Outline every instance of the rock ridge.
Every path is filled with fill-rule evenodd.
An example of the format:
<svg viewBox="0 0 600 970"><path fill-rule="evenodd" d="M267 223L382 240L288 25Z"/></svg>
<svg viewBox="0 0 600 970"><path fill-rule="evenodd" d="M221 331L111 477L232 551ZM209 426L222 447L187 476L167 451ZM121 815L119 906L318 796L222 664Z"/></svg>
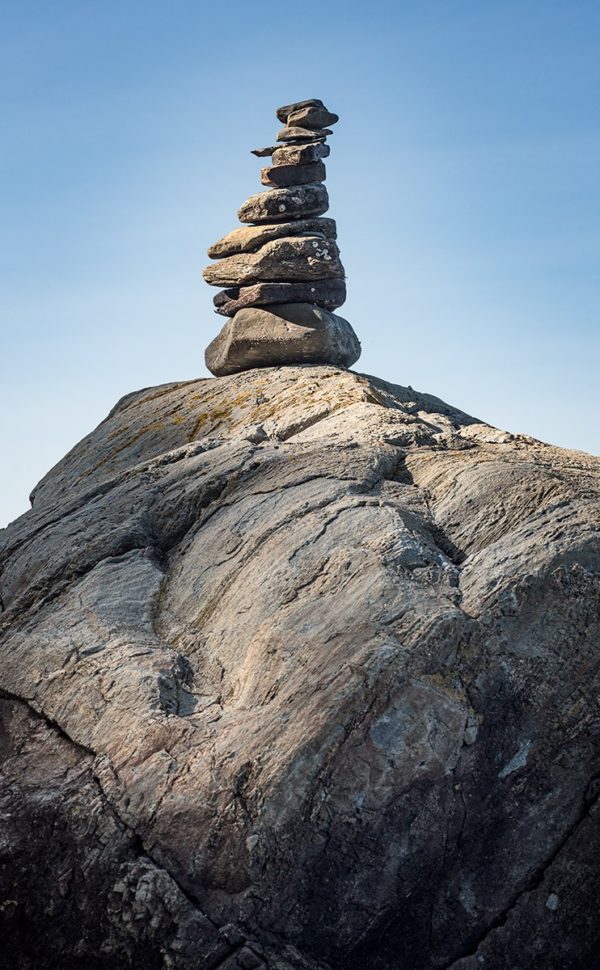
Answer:
<svg viewBox="0 0 600 970"><path fill-rule="evenodd" d="M594 967L600 931L592 901L600 872L598 715L600 584L600 459L499 430L429 395L330 365L247 369L221 378L167 384L129 394L33 489L32 509L0 534L0 656L2 855L4 960L11 970L139 967L292 970L453 970Z"/></svg>

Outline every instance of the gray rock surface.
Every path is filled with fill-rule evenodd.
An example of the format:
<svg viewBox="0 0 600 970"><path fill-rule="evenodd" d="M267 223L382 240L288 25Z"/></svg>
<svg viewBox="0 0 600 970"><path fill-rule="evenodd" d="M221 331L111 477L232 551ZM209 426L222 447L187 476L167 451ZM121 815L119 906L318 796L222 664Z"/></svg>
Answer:
<svg viewBox="0 0 600 970"><path fill-rule="evenodd" d="M350 324L344 319L315 305L298 303L273 305L268 309L258 307L243 309L225 324L221 331L208 347L205 354L206 367L216 376L224 376L255 367L308 364L331 364L348 367L355 363L360 355L360 344Z"/></svg>
<svg viewBox="0 0 600 970"><path fill-rule="evenodd" d="M232 377L172 384L132 393L43 479L33 494L33 509L0 534L1 646L2 959L11 970L230 969L255 966L276 970L593 970L598 953L599 807L598 698L599 694L600 460L492 428L430 396L330 367L254 369Z"/></svg>
<svg viewBox="0 0 600 970"><path fill-rule="evenodd" d="M260 177L262 184L274 187L285 187L325 181L326 175L326 169L322 160L311 163L306 163L295 165L277 165L261 169Z"/></svg>
<svg viewBox="0 0 600 970"><path fill-rule="evenodd" d="M268 242L276 238L298 235L317 235L332 239L336 238L337 233L335 220L326 217L322 218L317 218L256 226L242 226L232 231L208 248L208 255L212 258L220 258L245 252L255 252Z"/></svg>
<svg viewBox="0 0 600 970"><path fill-rule="evenodd" d="M203 272L203 279L212 286L242 286L258 282L269 282L284 281L289 282L343 278L344 272L336 241L319 236L295 236L278 238L266 243L256 252L239 254L223 258L205 268Z"/></svg>
<svg viewBox="0 0 600 970"><path fill-rule="evenodd" d="M291 188L274 189L253 195L243 203L238 212L238 217L241 223L260 223L303 218L320 215L328 209L329 203L327 191L323 184L310 184Z"/></svg>
<svg viewBox="0 0 600 970"><path fill-rule="evenodd" d="M295 302L316 304L330 310L335 309L343 304L346 298L346 285L344 279L329 279L301 282L259 283L243 287L234 287L219 292L213 300L217 313L227 316L232 316L244 307Z"/></svg>

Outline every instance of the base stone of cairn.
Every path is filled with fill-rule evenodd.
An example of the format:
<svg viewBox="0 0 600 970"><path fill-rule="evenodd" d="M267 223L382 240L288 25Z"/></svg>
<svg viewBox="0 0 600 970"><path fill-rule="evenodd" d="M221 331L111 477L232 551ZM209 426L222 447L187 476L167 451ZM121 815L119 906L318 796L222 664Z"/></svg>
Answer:
<svg viewBox="0 0 600 970"><path fill-rule="evenodd" d="M280 107L275 114L285 126L277 136L278 146L252 150L259 158L271 157L271 166L261 169L261 182L270 188L247 199L237 212L242 225L209 247L208 254L214 261L204 270L203 277L211 285L224 287L214 299L216 312L230 318L205 352L206 367L217 377L257 367L308 364L351 366L360 357L360 343L349 322L331 312L343 303L346 296L345 275L336 240L336 221L322 216L330 204L325 186L326 171L323 159L330 155L325 141L339 117L329 111L319 99L313 99Z"/></svg>
<svg viewBox="0 0 600 970"><path fill-rule="evenodd" d="M344 319L318 306L304 303L276 304L268 308L252 307L241 309L228 321L205 351L206 366L216 376L224 376L255 367L310 364L314 365L327 364L348 367L358 360L361 350L359 341L350 324Z"/></svg>

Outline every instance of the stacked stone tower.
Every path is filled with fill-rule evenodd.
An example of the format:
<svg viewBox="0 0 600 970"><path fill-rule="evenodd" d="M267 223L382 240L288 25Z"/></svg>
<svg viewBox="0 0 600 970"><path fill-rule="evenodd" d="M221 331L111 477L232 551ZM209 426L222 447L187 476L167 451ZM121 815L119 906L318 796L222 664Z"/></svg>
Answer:
<svg viewBox="0 0 600 970"><path fill-rule="evenodd" d="M349 322L331 312L346 300L345 276L336 241L336 222L323 216L329 206L324 159L331 152L325 140L339 117L328 111L321 100L313 99L280 107L275 113L284 126L277 136L278 145L252 151L259 157L271 157L271 166L261 169L261 182L268 190L252 196L238 210L238 219L245 225L229 233L209 248L208 255L215 260L202 273L207 283L224 288L213 298L217 313L230 318L205 352L206 365L213 374L221 376L256 367L309 364L351 365L360 357L360 344Z"/></svg>

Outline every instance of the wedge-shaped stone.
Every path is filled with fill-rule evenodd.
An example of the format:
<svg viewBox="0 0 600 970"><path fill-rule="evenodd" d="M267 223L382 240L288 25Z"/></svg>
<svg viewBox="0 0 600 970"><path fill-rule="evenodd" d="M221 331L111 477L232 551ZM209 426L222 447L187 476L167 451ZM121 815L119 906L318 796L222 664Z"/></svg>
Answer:
<svg viewBox="0 0 600 970"><path fill-rule="evenodd" d="M339 258L339 251L335 241L321 236L299 236L279 238L267 243L254 253L243 253L224 258L206 267L202 274L207 284L219 286L239 286L262 282L296 282L344 277L344 269Z"/></svg>
<svg viewBox="0 0 600 970"><path fill-rule="evenodd" d="M238 211L238 218L243 223L258 223L295 220L311 216L317 216L327 211L329 203L327 191L323 184L312 184L291 188L275 189L254 195L244 202Z"/></svg>
<svg viewBox="0 0 600 970"><path fill-rule="evenodd" d="M350 366L360 357L360 344L350 324L344 319L317 306L299 303L275 306L269 309L255 307L241 310L225 324L218 336L211 342L205 353L206 366L216 376L224 376L257 367L306 364L321 365Z"/></svg>
<svg viewBox="0 0 600 970"><path fill-rule="evenodd" d="M282 106L276 109L276 116L279 121L286 124L287 119L292 112L311 107L316 108L320 108L326 110L323 101L319 99L309 99Z"/></svg>
<svg viewBox="0 0 600 970"><path fill-rule="evenodd" d="M284 144L251 150L252 154L258 157L265 157L272 156L274 165L283 164L303 164L313 162L329 156L331 148L322 140L312 140L303 144L302 139L296 143Z"/></svg>
<svg viewBox="0 0 600 970"><path fill-rule="evenodd" d="M289 113L286 120L286 125L290 127L297 126L312 129L323 129L338 122L340 117L337 114L330 112L324 107L312 105L307 105L296 109Z"/></svg>
<svg viewBox="0 0 600 970"><path fill-rule="evenodd" d="M272 163L274 166L293 165L306 165L320 160L329 156L330 152L330 145L319 143L310 143L302 145L281 145L272 151Z"/></svg>
<svg viewBox="0 0 600 970"><path fill-rule="evenodd" d="M318 305L327 309L334 309L342 305L346 298L346 287L344 279L333 279L329 280L317 280L310 282L288 283L261 283L246 287L237 287L221 291L214 297L213 302L219 314L226 316L234 316L237 311L247 306L261 306L289 302L300 303L304 302Z"/></svg>
<svg viewBox="0 0 600 970"><path fill-rule="evenodd" d="M258 157L266 157L270 156L277 150L278 146L272 146L268 147L260 148L252 150L251 151L252 154Z"/></svg>
<svg viewBox="0 0 600 970"><path fill-rule="evenodd" d="M282 165L263 168L260 174L262 184L274 187L286 187L312 183L316 183L324 181L326 177L326 169L322 160L310 164L294 165Z"/></svg>
<svg viewBox="0 0 600 970"><path fill-rule="evenodd" d="M213 244L208 250L208 257L218 259L244 252L255 252L267 243L276 238L303 235L313 235L322 236L329 239L335 239L337 234L336 222L332 219L324 217L289 222L266 224L255 226L243 226L234 230Z"/></svg>
<svg viewBox="0 0 600 970"><path fill-rule="evenodd" d="M333 133L330 129L326 128L322 129L310 129L297 126L285 126L278 134L276 140L280 142L295 141L311 141L325 138Z"/></svg>

